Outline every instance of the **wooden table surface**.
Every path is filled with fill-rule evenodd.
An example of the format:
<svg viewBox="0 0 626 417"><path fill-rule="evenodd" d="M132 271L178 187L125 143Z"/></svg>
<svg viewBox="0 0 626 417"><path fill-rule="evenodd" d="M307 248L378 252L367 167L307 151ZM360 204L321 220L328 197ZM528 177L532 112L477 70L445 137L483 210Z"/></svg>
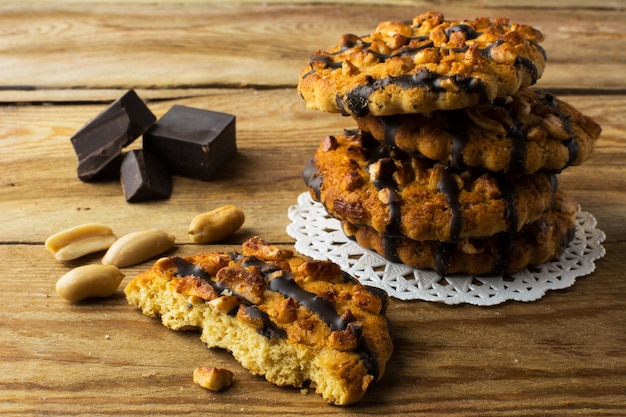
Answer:
<svg viewBox="0 0 626 417"><path fill-rule="evenodd" d="M0 415L280 415L567 416L626 416L626 118L626 2L549 1L442 1L435 5L450 18L505 17L535 26L544 33L549 65L537 86L553 92L599 122L604 130L592 160L561 173L560 186L578 199L583 209L592 213L606 236L606 256L596 263L597 270L566 290L553 291L534 303L509 302L491 307L392 300L388 312L396 348L383 380L357 405L346 408L327 405L318 395L275 386L241 368L227 352L206 350L196 333L173 332L128 306L120 289L111 299L71 305L54 293L55 281L73 266L99 262L101 254L66 263L56 262L42 244L51 233L88 221L109 224L118 235L155 226L177 235L176 254L191 254L201 250L230 250L252 235L291 249L294 241L286 232L288 208L305 189L300 172L321 138L353 126L348 118L307 110L296 91L297 77L313 50L333 46L344 32L367 33L381 20L405 20L435 7L430 1L305 2L147 1L0 2ZM168 201L126 204L119 182L84 183L76 178L76 157L68 138L128 88L134 88L158 117L175 103L236 114L239 152L210 183L175 176L173 194ZM223 244L201 247L191 244L186 232L192 216L225 204L237 205L248 215L244 228ZM236 382L229 390L215 394L193 384L191 374L197 365L215 365L233 370ZM124 286L136 273L151 266L152 261L125 270Z"/></svg>

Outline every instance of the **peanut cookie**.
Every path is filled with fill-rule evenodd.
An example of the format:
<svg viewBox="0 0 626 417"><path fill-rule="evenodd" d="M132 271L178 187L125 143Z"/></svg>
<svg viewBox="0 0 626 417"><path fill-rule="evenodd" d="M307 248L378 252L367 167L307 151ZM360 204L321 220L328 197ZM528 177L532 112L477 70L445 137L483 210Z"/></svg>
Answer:
<svg viewBox="0 0 626 417"><path fill-rule="evenodd" d="M533 84L541 77L546 63L545 51L538 45L543 39L541 32L529 26L509 22L506 18L491 19L482 17L471 20L445 20L441 13L429 12L416 17L410 22L381 22L372 34L364 36L345 34L335 47L327 51L318 51L310 58L309 65L300 73L298 89L308 108L363 117L368 114L379 116L397 114L456 109L490 101L498 97L505 97Z"/></svg>
<svg viewBox="0 0 626 417"><path fill-rule="evenodd" d="M398 234L417 240L455 241L468 237L484 237L507 231L519 231L524 224L538 219L542 213L551 207L557 184L555 174L537 173L511 178L507 175L454 169L448 165L388 147L362 132L347 131L342 135L325 137L304 171L303 176L314 200L321 202L331 216L358 225L370 226L379 233Z"/></svg>
<svg viewBox="0 0 626 417"><path fill-rule="evenodd" d="M542 169L557 172L571 165L580 165L591 155L601 131L600 126L568 104L546 93L523 88L512 96L496 99L492 103L473 106L458 110L399 115L355 117L361 130L371 133L377 140L410 152L417 152L431 159L444 161L457 168L479 168L497 172L520 173L532 173Z"/></svg>
<svg viewBox="0 0 626 417"><path fill-rule="evenodd" d="M394 236L378 232L367 226L356 226L346 221L342 222L345 234L363 247L374 251L393 262L403 263L409 266L422 269L433 269L441 276L457 273L465 273L475 275L497 275L514 273L529 266L538 265L558 258L572 239L575 231L575 214L578 209L578 204L573 198L559 191L556 195L555 202L552 209L542 215L538 220L524 225L520 231L515 233L501 232L491 237L475 239L466 238L457 242L445 243L434 241L418 241L399 236Z"/></svg>
<svg viewBox="0 0 626 417"><path fill-rule="evenodd" d="M129 303L138 306L146 316L159 317L164 325L173 330L201 329L201 338L208 346L228 349L242 366L278 385L301 387L308 383L330 403L344 406L358 401L383 374L393 348L385 315L387 299L384 291L362 285L342 271L337 264L327 261L318 261L294 255L292 251L275 248L256 237L243 243L241 253L207 253L194 256L161 258L152 269L140 274L127 285L125 292Z"/></svg>

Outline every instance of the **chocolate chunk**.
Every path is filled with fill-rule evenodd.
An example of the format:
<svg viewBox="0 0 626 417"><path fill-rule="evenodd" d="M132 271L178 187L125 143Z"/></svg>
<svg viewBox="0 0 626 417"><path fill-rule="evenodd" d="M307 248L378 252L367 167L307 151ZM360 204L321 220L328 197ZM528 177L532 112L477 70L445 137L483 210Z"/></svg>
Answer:
<svg viewBox="0 0 626 417"><path fill-rule="evenodd" d="M165 164L170 173L205 180L209 180L224 161L236 152L235 116L228 114L183 106L175 105L143 136L143 148L157 155Z"/></svg>
<svg viewBox="0 0 626 417"><path fill-rule="evenodd" d="M120 175L126 201L130 203L169 198L172 191L171 180L163 163L155 156L143 150L133 150L125 153L121 166Z"/></svg>
<svg viewBox="0 0 626 417"><path fill-rule="evenodd" d="M155 122L156 118L146 105L138 96L135 91L131 89L88 123L75 133L71 140L78 158L77 174L80 179L87 182L106 179L119 175L119 166L121 159L122 149L141 135Z"/></svg>

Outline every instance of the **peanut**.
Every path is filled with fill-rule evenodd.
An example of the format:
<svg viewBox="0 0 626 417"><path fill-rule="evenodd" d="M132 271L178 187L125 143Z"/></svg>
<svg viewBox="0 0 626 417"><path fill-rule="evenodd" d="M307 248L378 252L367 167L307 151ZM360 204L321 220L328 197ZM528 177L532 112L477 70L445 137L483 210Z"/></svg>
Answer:
<svg viewBox="0 0 626 417"><path fill-rule="evenodd" d="M243 254L247 256L255 256L266 261L281 261L289 259L293 257L293 251L286 249L281 249L273 245L267 243L259 237L254 237L249 239L242 244Z"/></svg>
<svg viewBox="0 0 626 417"><path fill-rule="evenodd" d="M47 238L45 245L46 249L52 252L57 260L66 261L76 259L88 254L106 250L118 239L109 227L105 225L93 223L86 224L79 225L57 233Z"/></svg>
<svg viewBox="0 0 626 417"><path fill-rule="evenodd" d="M114 265L121 268L135 265L160 254L168 250L174 245L175 239L173 235L158 229L150 229L131 233L124 236L113 243L103 257L102 262L104 264Z"/></svg>
<svg viewBox="0 0 626 417"><path fill-rule="evenodd" d="M506 121L499 122L493 118L487 116L475 108L471 107L467 107L465 111L470 120L475 124L481 128L486 131L491 131L501 135L506 135L507 131L502 123L506 123Z"/></svg>
<svg viewBox="0 0 626 417"><path fill-rule="evenodd" d="M234 233L242 226L245 220L244 212L231 205L227 205L208 212L197 215L191 222L188 232L192 241L199 244L207 244L221 241Z"/></svg>
<svg viewBox="0 0 626 417"><path fill-rule="evenodd" d="M116 290L124 277L124 274L116 267L112 265L91 264L78 267L71 270L64 275L57 281L55 289L59 296L71 302L76 302L88 298L97 297L102 298L111 296Z"/></svg>
<svg viewBox="0 0 626 417"><path fill-rule="evenodd" d="M240 298L230 295L223 295L208 302L210 307L222 313L226 314L233 310L237 306L240 304Z"/></svg>
<svg viewBox="0 0 626 417"><path fill-rule="evenodd" d="M195 369L193 373L193 381L198 385L209 390L218 391L230 386L232 382L233 374L232 372L226 369L202 366Z"/></svg>

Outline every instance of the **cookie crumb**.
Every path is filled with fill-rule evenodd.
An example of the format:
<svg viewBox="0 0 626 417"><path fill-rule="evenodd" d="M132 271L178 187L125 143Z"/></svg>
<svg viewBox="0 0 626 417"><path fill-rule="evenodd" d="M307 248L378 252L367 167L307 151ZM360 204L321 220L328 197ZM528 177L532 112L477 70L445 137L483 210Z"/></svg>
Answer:
<svg viewBox="0 0 626 417"><path fill-rule="evenodd" d="M231 371L224 369L212 367L198 366L193 373L193 379L194 383L206 389L214 391L220 391L230 386L232 382L233 374Z"/></svg>

